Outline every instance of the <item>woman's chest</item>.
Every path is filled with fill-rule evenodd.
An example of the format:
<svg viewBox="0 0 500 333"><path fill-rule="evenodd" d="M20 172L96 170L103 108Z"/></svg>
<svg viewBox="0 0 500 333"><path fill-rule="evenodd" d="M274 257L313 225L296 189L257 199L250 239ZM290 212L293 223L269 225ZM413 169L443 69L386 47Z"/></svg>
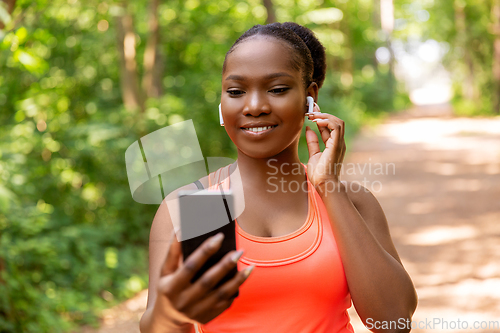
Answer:
<svg viewBox="0 0 500 333"><path fill-rule="evenodd" d="M345 299L348 294L348 289L344 269L336 248L322 243L313 253L308 255L307 251L302 252L281 261L276 259L258 261L247 257L239 265L239 269L243 269L251 263L256 266L253 272L253 277L245 282L241 289L242 300L250 302L256 301L260 298L264 298L270 302L276 301L280 304L296 304L301 306L310 305L314 307L322 306L327 307L332 304L337 304ZM272 308L272 304L267 304Z"/></svg>
<svg viewBox="0 0 500 333"><path fill-rule="evenodd" d="M259 237L278 237L291 234L305 224L308 214L308 210L307 195L286 201L286 199L276 199L258 196L245 195L245 208L241 215L237 218L238 225L249 234Z"/></svg>

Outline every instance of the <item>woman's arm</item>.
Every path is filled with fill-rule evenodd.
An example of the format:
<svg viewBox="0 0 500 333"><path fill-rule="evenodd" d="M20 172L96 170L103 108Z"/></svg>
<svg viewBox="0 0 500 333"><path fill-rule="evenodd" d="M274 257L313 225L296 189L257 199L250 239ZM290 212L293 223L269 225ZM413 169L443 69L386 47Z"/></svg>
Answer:
<svg viewBox="0 0 500 333"><path fill-rule="evenodd" d="M175 199L179 190L197 188L193 185L188 185L168 196L161 205L154 219L150 235L150 273L147 309L140 320L140 329L142 333L194 333L194 323L206 323L219 315L229 307L234 300L234 295L242 283L248 278L252 267L239 272L233 278L226 282L222 286L216 287L219 281L230 271L234 269L242 251L231 251L193 283L189 282L208 259L218 251L222 243L224 234L220 233L207 239L183 262L181 246L174 235L172 220L170 214L176 215L177 204L165 204L169 198ZM200 180L204 186L208 187L206 178Z"/></svg>
<svg viewBox="0 0 500 333"><path fill-rule="evenodd" d="M172 222L167 204L167 199L175 197L175 192L167 197L161 204L153 220L150 232L149 249L149 280L148 293L147 308L140 321L140 329L142 333L151 333L158 332L161 328L164 333L166 325L173 325L166 320L162 324L161 317L155 319L153 311L157 296L157 289L161 274L162 267L166 260L168 254L176 256L169 252L174 240L174 231ZM191 324L189 328L176 327L172 327L169 332L190 332L194 332L194 327ZM185 189L194 189L197 187L188 185Z"/></svg>
<svg viewBox="0 0 500 333"><path fill-rule="evenodd" d="M340 172L345 152L344 131L344 122L335 116L325 113L315 112L308 117L317 123L325 148L321 153L318 137L312 130L306 128L306 137L310 156L307 170L309 178L322 198L328 213L341 257L352 299L357 311L365 325L378 321L393 321L404 324L409 320L415 310L417 302L416 292L409 276L402 265L392 242L384 213L374 196L360 185L356 190L339 180ZM408 332L410 328L404 327L396 332Z"/></svg>

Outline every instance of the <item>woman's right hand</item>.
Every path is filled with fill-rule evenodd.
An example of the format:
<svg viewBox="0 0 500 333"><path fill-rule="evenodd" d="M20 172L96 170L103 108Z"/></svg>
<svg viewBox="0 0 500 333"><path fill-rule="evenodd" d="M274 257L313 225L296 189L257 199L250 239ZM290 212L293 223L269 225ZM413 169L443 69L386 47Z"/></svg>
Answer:
<svg viewBox="0 0 500 333"><path fill-rule="evenodd" d="M215 318L225 310L231 306L235 294L252 271L253 266L248 267L237 274L230 280L216 289L213 288L222 278L234 268L243 251L232 251L226 254L217 264L212 267L193 283L189 282L203 265L221 246L224 235L220 233L204 241L182 264L182 252L180 243L174 237L161 271L161 275L157 289L157 296L153 311L154 321L164 328L170 328L175 332L191 332L192 325L196 322L204 324Z"/></svg>

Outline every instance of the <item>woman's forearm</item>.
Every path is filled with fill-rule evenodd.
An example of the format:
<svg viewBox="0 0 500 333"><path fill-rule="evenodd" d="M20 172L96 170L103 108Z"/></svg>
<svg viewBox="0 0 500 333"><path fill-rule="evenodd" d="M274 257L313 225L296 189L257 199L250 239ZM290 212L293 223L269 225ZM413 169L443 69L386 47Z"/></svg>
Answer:
<svg viewBox="0 0 500 333"><path fill-rule="evenodd" d="M327 209L345 272L351 296L357 311L364 322L368 319L382 321L409 319L415 309L417 300L413 284L408 274L400 263L382 247L370 230L349 197L343 183L333 191L326 191L326 187L319 187L318 191Z"/></svg>

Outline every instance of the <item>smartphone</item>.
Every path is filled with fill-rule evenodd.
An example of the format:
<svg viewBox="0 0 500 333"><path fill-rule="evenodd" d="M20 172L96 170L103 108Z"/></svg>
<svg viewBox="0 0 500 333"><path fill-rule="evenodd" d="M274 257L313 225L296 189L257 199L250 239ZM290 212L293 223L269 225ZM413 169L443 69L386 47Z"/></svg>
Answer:
<svg viewBox="0 0 500 333"><path fill-rule="evenodd" d="M183 191L179 192L180 223L181 235L180 239L184 261L207 239L220 232L224 232L224 236L223 242L219 250L207 260L207 261L195 275L190 282L193 283L209 269L223 258L228 252L236 250L235 222L231 215L233 208L233 193L229 190L221 191L217 190L209 191L210 190L198 191ZM239 270L235 267L214 287L217 288L235 276ZM237 291L234 297L238 295Z"/></svg>

